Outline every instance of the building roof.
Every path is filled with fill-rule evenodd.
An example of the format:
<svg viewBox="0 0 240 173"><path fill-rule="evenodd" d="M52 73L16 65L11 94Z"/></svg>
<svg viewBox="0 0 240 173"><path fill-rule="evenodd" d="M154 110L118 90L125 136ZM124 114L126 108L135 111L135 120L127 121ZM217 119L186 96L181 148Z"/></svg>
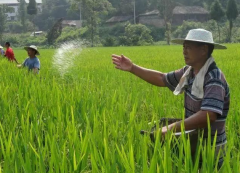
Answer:
<svg viewBox="0 0 240 173"><path fill-rule="evenodd" d="M159 10L152 10L154 11L147 12L143 14L138 15L140 16L146 16L155 15L159 15Z"/></svg>
<svg viewBox="0 0 240 173"><path fill-rule="evenodd" d="M203 8L199 6L176 6L173 11L173 14L209 14L209 12Z"/></svg>
<svg viewBox="0 0 240 173"><path fill-rule="evenodd" d="M134 17L132 16L113 16L113 17L106 21L106 23L122 22L124 22L129 20Z"/></svg>
<svg viewBox="0 0 240 173"><path fill-rule="evenodd" d="M76 26L77 24L76 23L81 21L79 20L63 20L62 23L64 25L72 25Z"/></svg>
<svg viewBox="0 0 240 173"><path fill-rule="evenodd" d="M19 0L0 0L0 4L10 4L8 5L13 4L19 4ZM43 0L36 0L36 3L40 3L41 5L42 1ZM26 3L29 3L29 0L25 0Z"/></svg>

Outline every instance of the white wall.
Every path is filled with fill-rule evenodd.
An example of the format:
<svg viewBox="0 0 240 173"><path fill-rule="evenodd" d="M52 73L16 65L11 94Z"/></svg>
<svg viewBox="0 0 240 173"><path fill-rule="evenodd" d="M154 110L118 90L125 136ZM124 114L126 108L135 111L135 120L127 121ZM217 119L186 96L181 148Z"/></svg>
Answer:
<svg viewBox="0 0 240 173"><path fill-rule="evenodd" d="M7 5L10 7L14 8L14 12L12 13L6 13L7 15L7 20L17 20L18 11L19 5L17 4L15 5ZM42 11L42 4L37 4L38 12L39 13L43 12Z"/></svg>

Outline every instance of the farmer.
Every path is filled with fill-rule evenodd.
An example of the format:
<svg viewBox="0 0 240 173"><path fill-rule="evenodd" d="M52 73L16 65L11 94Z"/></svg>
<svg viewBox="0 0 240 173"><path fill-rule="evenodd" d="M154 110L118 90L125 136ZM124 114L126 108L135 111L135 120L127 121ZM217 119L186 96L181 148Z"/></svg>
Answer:
<svg viewBox="0 0 240 173"><path fill-rule="evenodd" d="M29 72L30 71L33 71L36 75L39 72L40 68L40 61L36 56L36 55L40 55L38 50L36 46L32 45L31 46L25 47L24 48L27 52L29 57L25 59L25 61L21 64L17 65L18 68L24 67L28 67Z"/></svg>
<svg viewBox="0 0 240 173"><path fill-rule="evenodd" d="M8 58L8 60L12 62L13 61L14 61L18 64L19 64L15 57L14 53L11 47L10 48L10 43L8 42L5 43L6 51L4 56Z"/></svg>
<svg viewBox="0 0 240 173"><path fill-rule="evenodd" d="M2 46L0 44L0 55L3 56L5 55L5 51L4 51Z"/></svg>
<svg viewBox="0 0 240 173"><path fill-rule="evenodd" d="M173 43L182 44L183 46L183 54L186 66L178 70L167 73L164 73L144 68L136 65L129 59L123 55L112 55L113 64L115 64L117 69L129 72L154 85L161 87L168 87L176 96L184 92L185 119L169 125L162 128L162 135L164 135L167 131L172 130L179 133L181 130L181 123L184 121L185 130L204 129L204 138L207 138L208 117L210 122L212 141L217 131L216 150L215 154L217 155L221 149L223 149L226 143L225 123L229 109L230 99L229 88L224 75L221 70L217 66L212 56L211 56L214 49L226 49L226 47L217 43L214 43L212 33L203 29L194 29L189 31L185 39L178 39L172 40ZM221 155L217 166L220 168L223 162L223 155Z"/></svg>

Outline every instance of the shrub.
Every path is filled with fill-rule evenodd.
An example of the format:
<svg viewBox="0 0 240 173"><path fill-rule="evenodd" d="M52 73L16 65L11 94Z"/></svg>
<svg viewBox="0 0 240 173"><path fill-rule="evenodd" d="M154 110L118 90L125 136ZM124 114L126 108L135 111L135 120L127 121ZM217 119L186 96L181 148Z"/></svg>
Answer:
<svg viewBox="0 0 240 173"><path fill-rule="evenodd" d="M18 21L9 21L8 23L7 21L6 28L6 32L13 33L21 33L25 32L23 27L22 24ZM26 27L27 31L32 32L33 32L34 28L34 26L32 22L28 21L26 21ZM37 26L36 28L35 26L35 31L38 30Z"/></svg>
<svg viewBox="0 0 240 173"><path fill-rule="evenodd" d="M116 38L112 36L109 36L106 38L105 39L103 42L103 46L109 47L117 45L116 44Z"/></svg>
<svg viewBox="0 0 240 173"><path fill-rule="evenodd" d="M11 43L11 45L17 46L20 42L19 36L10 34L6 34L3 36L3 40L7 41Z"/></svg>
<svg viewBox="0 0 240 173"><path fill-rule="evenodd" d="M133 25L129 24L125 29L125 37L122 37L120 38L122 43L125 45L134 46L146 45L151 44L153 43L153 39L151 35L150 36L151 31L145 25L139 24Z"/></svg>
<svg viewBox="0 0 240 173"><path fill-rule="evenodd" d="M204 23L198 22L194 22L184 21L182 25L177 27L177 28L173 33L173 37L178 38L185 38L189 30L199 28L205 29L211 31L213 34L214 40L218 40L218 34L217 25L216 21L212 20L208 20L210 21Z"/></svg>
<svg viewBox="0 0 240 173"><path fill-rule="evenodd" d="M60 35L56 41L57 44L60 44L64 42L76 39L83 38L85 37L83 36L86 31L86 28L78 28L78 29L71 27L65 27L62 32L61 37Z"/></svg>
<svg viewBox="0 0 240 173"><path fill-rule="evenodd" d="M150 35L152 36L154 42L161 41L165 39L165 28L160 28L152 26L147 26L151 31Z"/></svg>

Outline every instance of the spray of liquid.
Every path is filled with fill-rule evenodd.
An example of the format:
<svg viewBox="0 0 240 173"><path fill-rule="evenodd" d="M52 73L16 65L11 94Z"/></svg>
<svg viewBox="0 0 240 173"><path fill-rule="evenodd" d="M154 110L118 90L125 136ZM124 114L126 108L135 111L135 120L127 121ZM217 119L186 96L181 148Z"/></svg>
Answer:
<svg viewBox="0 0 240 173"><path fill-rule="evenodd" d="M81 42L82 41L76 40L73 41L65 42L64 43L60 45L58 49L57 48L53 57L53 67L57 69L62 77L73 67L75 59L79 56L82 50L83 46Z"/></svg>

